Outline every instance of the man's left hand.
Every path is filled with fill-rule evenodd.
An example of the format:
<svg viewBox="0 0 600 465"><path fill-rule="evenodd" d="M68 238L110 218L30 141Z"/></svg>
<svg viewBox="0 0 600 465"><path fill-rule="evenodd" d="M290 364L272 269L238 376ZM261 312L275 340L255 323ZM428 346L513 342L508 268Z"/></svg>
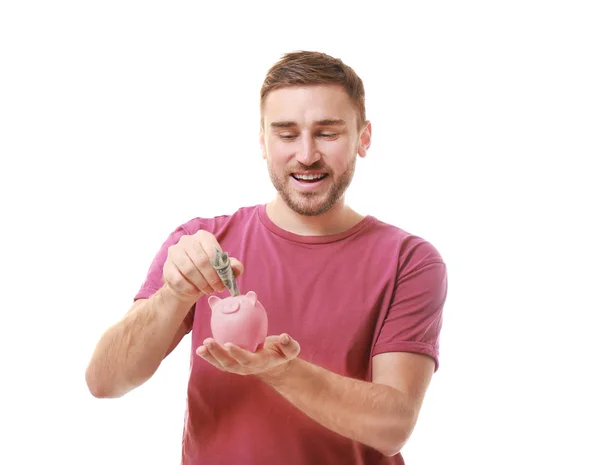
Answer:
<svg viewBox="0 0 600 465"><path fill-rule="evenodd" d="M196 354L220 370L241 375L257 375L271 373L280 373L286 369L290 361L296 358L300 351L300 345L286 333L276 336L270 336L265 339L263 346L253 353L231 343L221 345L211 338L206 339L200 347L196 350Z"/></svg>

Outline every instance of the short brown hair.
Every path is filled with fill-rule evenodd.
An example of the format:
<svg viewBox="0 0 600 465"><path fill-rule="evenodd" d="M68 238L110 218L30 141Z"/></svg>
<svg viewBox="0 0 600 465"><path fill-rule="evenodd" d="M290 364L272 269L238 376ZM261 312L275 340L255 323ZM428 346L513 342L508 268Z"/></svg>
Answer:
<svg viewBox="0 0 600 465"><path fill-rule="evenodd" d="M345 64L341 60L320 52L302 51L296 51L283 55L281 59L270 68L263 83L260 94L261 126L262 124L262 114L266 98L271 91L282 88L301 85L334 84L341 85L346 91L358 112L358 122L359 126L365 123L366 119L365 100L365 95L363 83L361 79L352 68Z"/></svg>

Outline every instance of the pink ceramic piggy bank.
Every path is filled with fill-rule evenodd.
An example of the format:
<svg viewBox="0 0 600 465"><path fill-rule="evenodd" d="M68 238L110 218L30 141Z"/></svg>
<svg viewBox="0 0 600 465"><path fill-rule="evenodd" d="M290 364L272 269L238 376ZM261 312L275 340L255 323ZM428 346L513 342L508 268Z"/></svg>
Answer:
<svg viewBox="0 0 600 465"><path fill-rule="evenodd" d="M213 295L208 298L208 303L212 310L211 321L211 327L213 338L221 344L231 342L249 351L254 352L261 347L267 335L268 323L266 310L258 300L255 292L251 291L245 295L233 296L222 299Z"/></svg>

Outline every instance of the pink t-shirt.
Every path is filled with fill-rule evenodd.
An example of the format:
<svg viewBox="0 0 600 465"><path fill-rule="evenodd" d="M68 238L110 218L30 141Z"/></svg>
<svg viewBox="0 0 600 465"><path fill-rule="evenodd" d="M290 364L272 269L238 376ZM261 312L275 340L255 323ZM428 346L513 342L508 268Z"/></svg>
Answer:
<svg viewBox="0 0 600 465"><path fill-rule="evenodd" d="M352 228L342 233L328 236L300 236L281 229L268 218L265 205L241 208L233 214L208 219L196 218L177 228L163 244L151 265L147 278L136 298L148 298L162 286L162 270L169 246L178 242L182 235L191 235L202 228L214 234L224 250L244 264L246 272L237 280L241 292L255 291L268 313L270 336L286 332L299 342L303 359L344 376L371 381L371 358L378 353L402 351L422 353L434 358L437 371L439 339L447 287L446 268L437 250L427 241L369 216ZM192 334L191 365L183 439L182 465L242 464L246 465L383 464L404 464L401 454L388 458L371 448L345 438L327 429L305 415L271 388L254 377L221 372L195 354L195 349L210 335L210 310L205 297L198 301L188 320Z"/></svg>

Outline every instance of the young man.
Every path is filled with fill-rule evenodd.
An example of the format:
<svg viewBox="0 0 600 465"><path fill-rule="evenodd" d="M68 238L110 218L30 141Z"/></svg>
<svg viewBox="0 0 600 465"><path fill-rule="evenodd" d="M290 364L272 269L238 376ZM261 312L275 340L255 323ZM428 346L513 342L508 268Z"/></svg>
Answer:
<svg viewBox="0 0 600 465"><path fill-rule="evenodd" d="M340 61L321 53L297 52L286 55L268 71L261 93L261 146L277 196L267 205L244 207L231 215L193 219L174 230L159 250L128 314L101 337L85 375L91 392L98 397L119 397L148 380L186 333L192 332L191 366L182 453L183 465L220 464L404 464L400 451L413 430L431 377L438 365L438 345L447 286L445 264L436 249L425 240L370 216L361 216L344 203L344 194L352 179L357 155L364 158L370 145L371 127L365 116L363 83L353 70ZM254 291L268 313L269 334L262 349L253 354L230 344L220 345L211 338L208 296L220 292L229 295L212 265L216 248L229 254L240 292Z"/></svg>

